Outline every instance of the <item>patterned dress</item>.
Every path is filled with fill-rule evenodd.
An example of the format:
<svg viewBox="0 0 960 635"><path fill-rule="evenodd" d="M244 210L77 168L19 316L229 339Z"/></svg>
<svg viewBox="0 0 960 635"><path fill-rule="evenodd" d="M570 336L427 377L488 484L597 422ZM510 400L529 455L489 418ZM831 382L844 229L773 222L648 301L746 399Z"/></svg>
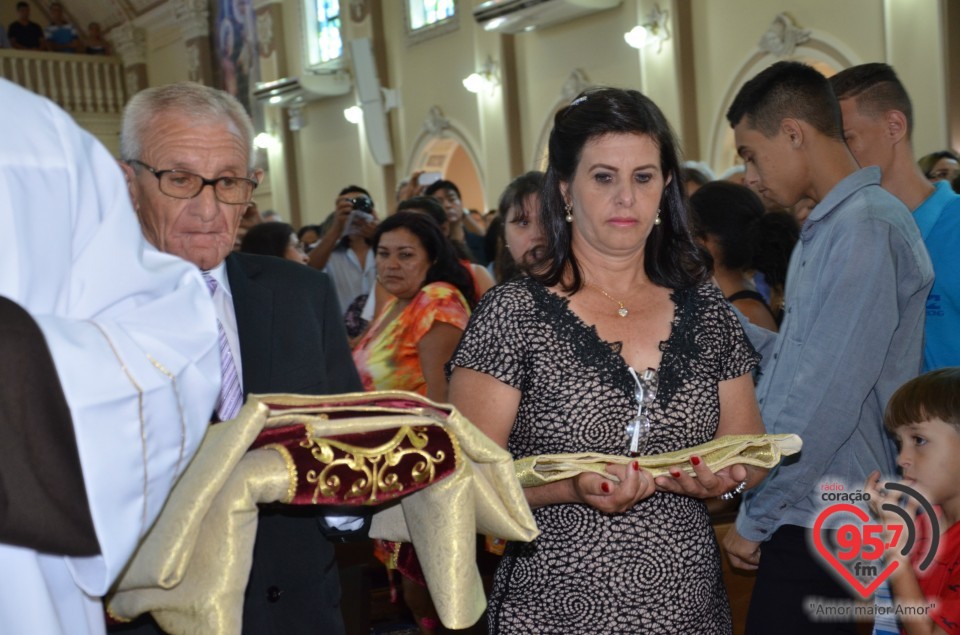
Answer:
<svg viewBox="0 0 960 635"><path fill-rule="evenodd" d="M730 634L730 612L723 584L718 548L703 501L669 493L657 493L622 514L606 514L581 504L558 504L533 510L541 534L532 544L511 543L495 577L488 617L491 633L614 634ZM570 309L567 301L528 277L495 287L480 303L450 364L484 372L523 392L507 447L514 456L591 451L613 454L627 453L626 423L636 414L635 385L617 345L605 342ZM712 439L719 423L718 382L748 373L759 359L719 291L710 284L691 289L672 292L675 311L670 337L663 343L658 396L650 408L651 429L646 452L656 454L690 447Z"/></svg>
<svg viewBox="0 0 960 635"><path fill-rule="evenodd" d="M436 323L446 323L464 331L470 316L470 308L463 295L451 284L440 282L426 284L404 309L388 325L382 323L396 302L395 298L388 303L354 350L353 357L365 390L404 390L426 395L427 385L424 378L417 345ZM390 569L398 569L406 576L423 585L423 575L412 546L407 543L374 540L374 555Z"/></svg>
<svg viewBox="0 0 960 635"><path fill-rule="evenodd" d="M462 294L452 285L441 282L434 282L424 286L399 315L386 325L382 324L383 318L390 312L397 300L393 299L384 308L381 314L354 349L353 357L365 389L369 391L378 390L405 390L425 395L427 388L420 362L417 346L420 341L436 323L447 323L461 330L465 329L470 315L470 309Z"/></svg>

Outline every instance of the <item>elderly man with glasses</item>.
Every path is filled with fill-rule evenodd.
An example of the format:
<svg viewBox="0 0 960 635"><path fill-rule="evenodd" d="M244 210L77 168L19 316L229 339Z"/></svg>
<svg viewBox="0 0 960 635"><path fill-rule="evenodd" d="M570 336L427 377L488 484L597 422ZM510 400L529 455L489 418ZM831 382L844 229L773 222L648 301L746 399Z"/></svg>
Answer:
<svg viewBox="0 0 960 635"><path fill-rule="evenodd" d="M351 358L333 285L324 273L278 258L232 252L242 215L250 203L263 172L253 167L253 125L240 103L223 91L187 82L141 91L132 98L125 110L121 136L121 163L145 237L160 250L177 255L201 268L214 302L220 338L223 387L212 419L232 419L247 393L332 394L362 390ZM267 510L260 514L253 564L244 602L243 632L260 634L341 633L345 630L339 607L340 589L333 547L326 535L332 522L343 528L346 519L328 519L300 511L296 514ZM153 624L118 627L119 632L160 632Z"/></svg>

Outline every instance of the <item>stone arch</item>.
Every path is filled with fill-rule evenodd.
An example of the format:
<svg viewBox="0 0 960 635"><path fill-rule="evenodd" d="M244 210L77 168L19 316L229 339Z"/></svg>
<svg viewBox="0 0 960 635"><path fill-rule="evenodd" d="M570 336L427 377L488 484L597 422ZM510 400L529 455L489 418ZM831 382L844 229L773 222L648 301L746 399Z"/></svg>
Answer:
<svg viewBox="0 0 960 635"><path fill-rule="evenodd" d="M562 86L554 102L541 123L539 134L531 156L529 160L527 169L545 171L547 162L549 135L552 129L554 117L559 110L567 106L579 93L593 85L582 69L577 68L572 70L570 74Z"/></svg>
<svg viewBox="0 0 960 635"><path fill-rule="evenodd" d="M814 29L803 32L808 37L794 47L789 46L779 54L763 49L760 43L756 48L740 66L730 83L718 108L714 115L710 140L710 146L706 154L712 167L718 175L737 163L736 149L734 145L733 133L726 119L726 113L740 88L750 79L765 68L780 60L791 60L803 62L815 67L824 74L829 76L845 68L862 63L859 57L842 42L828 34ZM771 30L784 18L784 14L780 14L772 21Z"/></svg>
<svg viewBox="0 0 960 635"><path fill-rule="evenodd" d="M461 191L462 200L465 208L476 209L482 212L489 208L486 198L485 176L476 151L477 145L457 121L445 117L438 106L432 106L429 112L407 158L408 172L421 170L440 172L443 178L455 182Z"/></svg>

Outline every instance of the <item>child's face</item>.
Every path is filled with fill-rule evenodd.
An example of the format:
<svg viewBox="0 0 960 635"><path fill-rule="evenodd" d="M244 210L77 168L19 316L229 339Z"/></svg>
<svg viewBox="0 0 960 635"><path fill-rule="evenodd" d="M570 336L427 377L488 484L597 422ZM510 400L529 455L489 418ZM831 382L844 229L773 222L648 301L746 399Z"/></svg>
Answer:
<svg viewBox="0 0 960 635"><path fill-rule="evenodd" d="M960 500L960 459L960 434L954 426L936 419L899 427L896 431L895 436L899 449L897 463L902 470L904 480L921 491L929 499L932 504L947 505L955 499Z"/></svg>

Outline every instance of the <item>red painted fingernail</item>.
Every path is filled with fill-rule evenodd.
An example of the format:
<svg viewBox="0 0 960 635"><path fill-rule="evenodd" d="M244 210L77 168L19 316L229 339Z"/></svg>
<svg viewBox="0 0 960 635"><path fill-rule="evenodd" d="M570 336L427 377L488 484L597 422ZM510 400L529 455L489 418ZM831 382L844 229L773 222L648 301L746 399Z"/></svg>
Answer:
<svg viewBox="0 0 960 635"><path fill-rule="evenodd" d="M674 478L676 478L680 477L681 473L679 470L671 470L670 473Z"/></svg>
<svg viewBox="0 0 960 635"><path fill-rule="evenodd" d="M640 467L638 462L636 461L635 460L632 464L632 467L634 471L639 471Z"/></svg>
<svg viewBox="0 0 960 635"><path fill-rule="evenodd" d="M696 456L692 456L690 460L692 464L692 465L696 466L700 464L700 458Z"/></svg>
<svg viewBox="0 0 960 635"><path fill-rule="evenodd" d="M605 493L609 493L610 491L610 486L608 482L604 481L601 485L601 490Z"/></svg>

